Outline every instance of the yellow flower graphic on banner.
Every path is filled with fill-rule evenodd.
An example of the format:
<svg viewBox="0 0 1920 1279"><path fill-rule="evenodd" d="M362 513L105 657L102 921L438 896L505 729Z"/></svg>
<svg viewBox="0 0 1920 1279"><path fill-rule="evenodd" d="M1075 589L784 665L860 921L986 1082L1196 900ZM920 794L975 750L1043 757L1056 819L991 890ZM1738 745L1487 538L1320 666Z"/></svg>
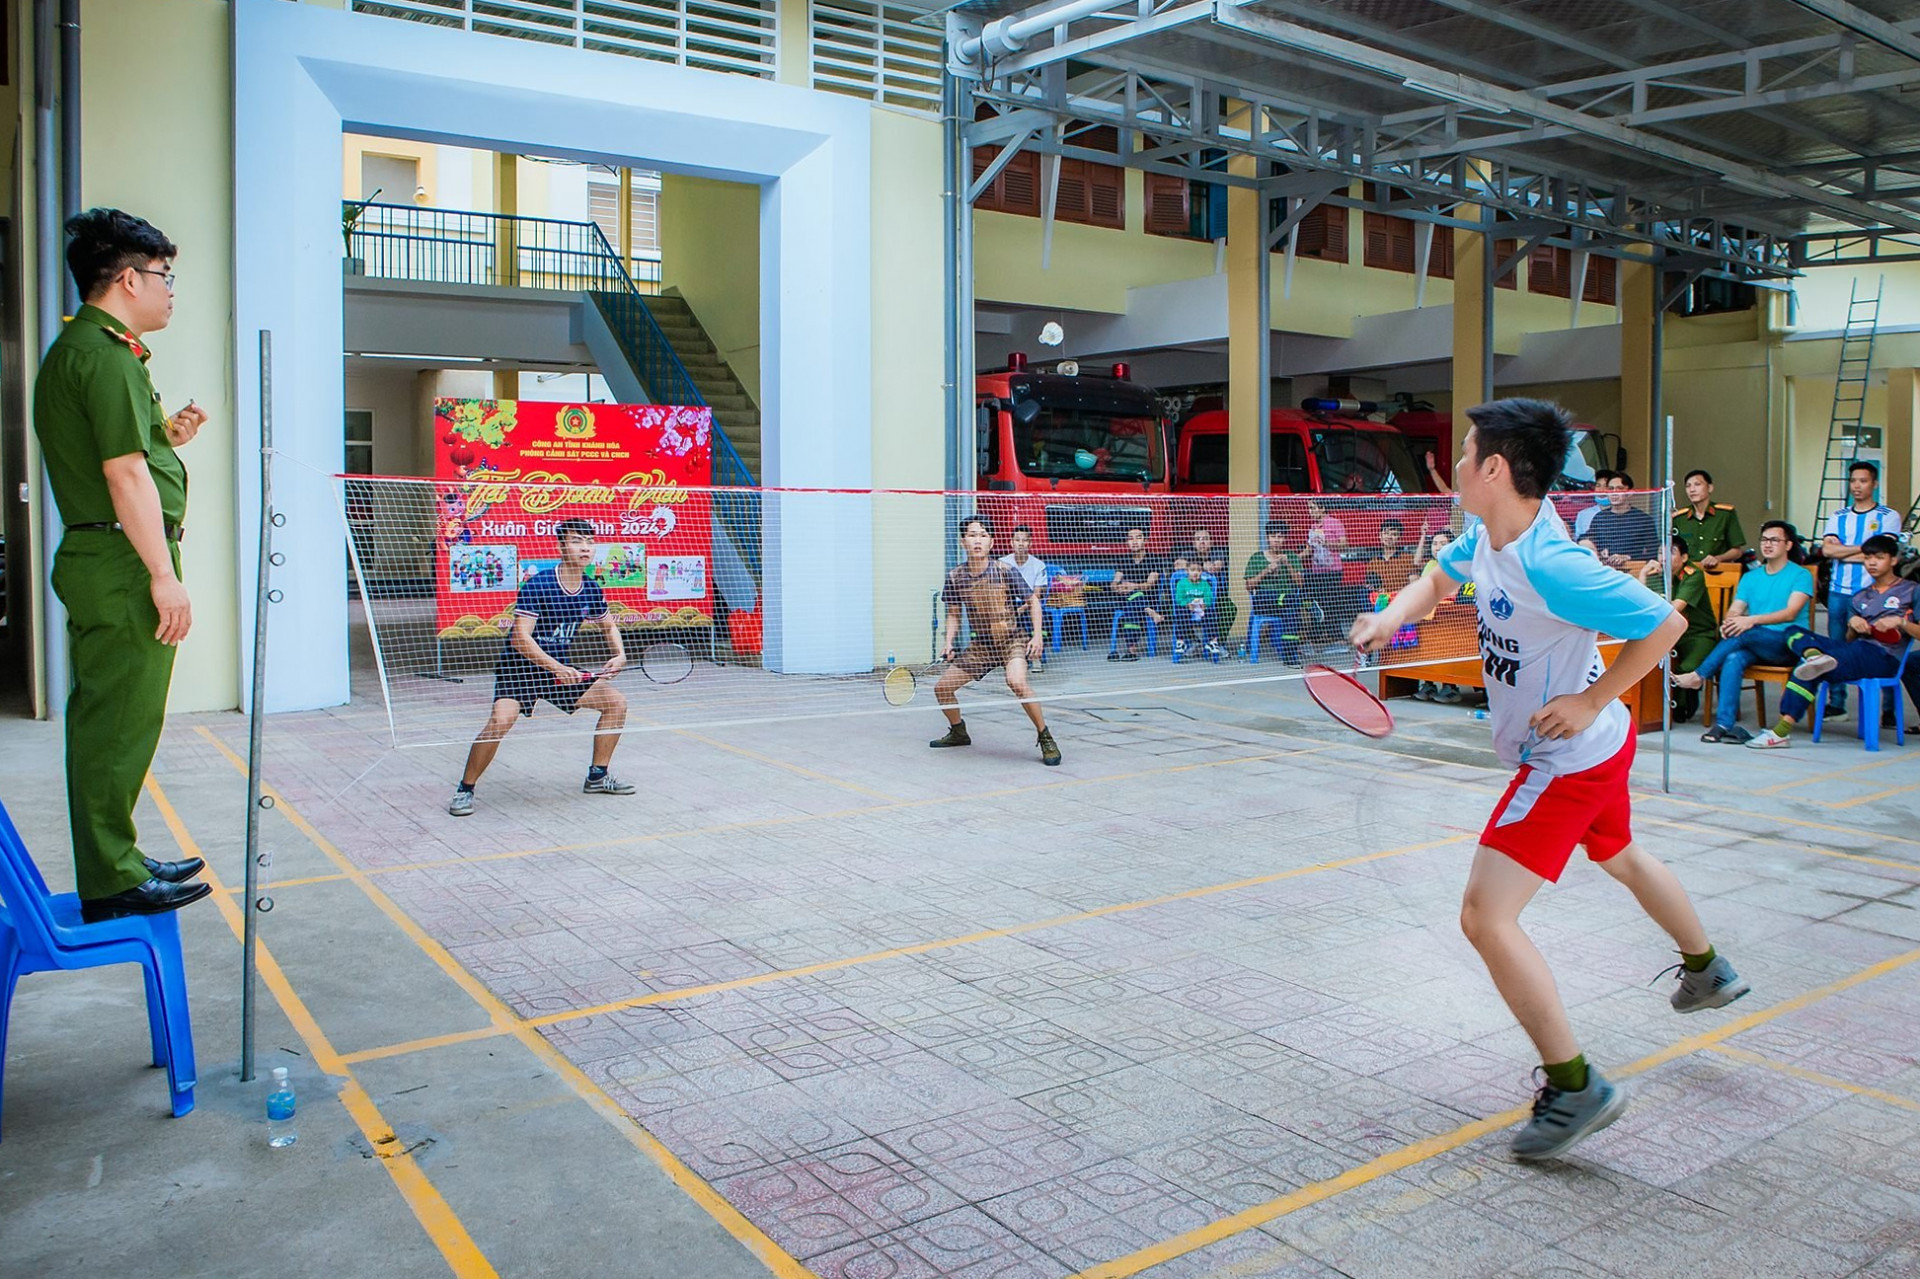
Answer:
<svg viewBox="0 0 1920 1279"><path fill-rule="evenodd" d="M585 406L568 406L557 417L555 428L556 436L569 439L589 439L594 437L595 431L593 415Z"/></svg>

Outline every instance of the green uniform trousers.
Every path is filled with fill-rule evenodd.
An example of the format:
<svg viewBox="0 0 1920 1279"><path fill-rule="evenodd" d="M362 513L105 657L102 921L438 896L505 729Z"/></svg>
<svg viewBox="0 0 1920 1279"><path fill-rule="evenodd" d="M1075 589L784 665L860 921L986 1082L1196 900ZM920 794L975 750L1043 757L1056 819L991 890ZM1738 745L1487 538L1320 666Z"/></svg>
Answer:
<svg viewBox="0 0 1920 1279"><path fill-rule="evenodd" d="M98 899L129 889L149 879L137 841L133 812L160 738L176 649L155 639L159 621L146 568L123 534L104 531L76 531L61 540L52 575L53 587L68 613L71 683L66 715L66 771L71 835L78 893L82 899ZM170 547L178 573L179 547Z"/></svg>
<svg viewBox="0 0 1920 1279"><path fill-rule="evenodd" d="M1691 634L1683 634L1674 647L1675 658L1673 669L1676 673L1685 673L1697 670L1718 643L1718 636Z"/></svg>

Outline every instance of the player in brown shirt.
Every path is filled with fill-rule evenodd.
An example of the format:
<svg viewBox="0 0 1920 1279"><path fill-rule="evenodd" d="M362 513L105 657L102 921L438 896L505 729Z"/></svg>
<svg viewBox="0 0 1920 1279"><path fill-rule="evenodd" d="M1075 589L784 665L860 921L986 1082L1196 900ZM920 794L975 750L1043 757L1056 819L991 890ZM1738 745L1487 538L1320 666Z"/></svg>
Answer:
<svg viewBox="0 0 1920 1279"><path fill-rule="evenodd" d="M1020 573L992 559L993 533L985 517L971 516L961 521L960 536L966 562L949 572L943 594L947 614L942 659L950 663L936 684L936 699L950 726L946 734L928 743L935 748L972 745L956 696L962 687L1004 665L1008 687L1018 698L1035 728L1043 764L1057 766L1062 759L1028 679L1028 664L1043 652L1042 600ZM956 648L963 609L973 635L965 650Z"/></svg>

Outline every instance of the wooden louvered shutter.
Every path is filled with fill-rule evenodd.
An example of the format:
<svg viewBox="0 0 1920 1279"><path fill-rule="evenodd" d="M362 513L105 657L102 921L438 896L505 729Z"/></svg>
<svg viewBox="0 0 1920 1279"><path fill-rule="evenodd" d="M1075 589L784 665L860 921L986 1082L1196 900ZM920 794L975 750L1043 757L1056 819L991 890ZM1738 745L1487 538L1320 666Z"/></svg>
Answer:
<svg viewBox="0 0 1920 1279"><path fill-rule="evenodd" d="M1348 212L1346 208L1322 203L1302 219L1297 229L1300 241L1296 256L1307 256L1326 261L1344 263L1348 261Z"/></svg>
<svg viewBox="0 0 1920 1279"><path fill-rule="evenodd" d="M1146 219L1146 232L1151 235L1191 238L1193 202L1191 196L1191 183L1183 178L1149 172L1143 175Z"/></svg>
<svg viewBox="0 0 1920 1279"><path fill-rule="evenodd" d="M1585 284L1582 295L1584 300L1603 305L1615 305L1617 300L1617 264L1615 259L1609 257L1589 256Z"/></svg>
<svg viewBox="0 0 1920 1279"><path fill-rule="evenodd" d="M975 202L976 210L1002 212L1036 217L1040 214L1039 191L1039 155L1032 152L1022 152L1014 157ZM973 151L973 175L976 180L991 164L1000 151L1000 147L981 147Z"/></svg>
<svg viewBox="0 0 1920 1279"><path fill-rule="evenodd" d="M1433 229L1428 266L1429 278L1452 279L1454 272L1454 244L1452 228L1437 224Z"/></svg>
<svg viewBox="0 0 1920 1279"><path fill-rule="evenodd" d="M1502 239L1495 242L1494 255L1496 268L1519 250L1519 242L1515 239ZM1518 288L1518 267L1513 271L1508 273L1497 282L1497 287L1512 290Z"/></svg>
<svg viewBox="0 0 1920 1279"><path fill-rule="evenodd" d="M1571 291L1571 255L1567 249L1542 244L1532 251L1527 262L1528 279L1527 290L1531 293L1568 298Z"/></svg>

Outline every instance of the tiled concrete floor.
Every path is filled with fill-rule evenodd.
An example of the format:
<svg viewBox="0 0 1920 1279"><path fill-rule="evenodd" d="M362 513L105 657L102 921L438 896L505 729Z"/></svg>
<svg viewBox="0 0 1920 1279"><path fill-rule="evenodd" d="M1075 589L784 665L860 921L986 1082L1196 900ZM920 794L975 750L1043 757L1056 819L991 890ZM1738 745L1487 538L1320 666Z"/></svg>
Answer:
<svg viewBox="0 0 1920 1279"><path fill-rule="evenodd" d="M1717 943L1756 984L1733 1009L1681 1019L1666 1007L1667 943L1607 877L1580 863L1529 912L1590 1056L1634 1085L1633 1109L1562 1165L1524 1169L1505 1157L1505 1132L1529 1097L1530 1054L1454 925L1468 854L1503 779L1464 709L1405 705L1397 736L1378 746L1344 734L1284 685L1149 694L1054 713L1066 765L1039 768L1024 723L1003 710L975 716L972 751L927 752L932 711L631 736L615 764L641 788L631 799L580 796L584 736L510 738L468 821L443 814L460 748L388 751L368 710L274 720L267 773L285 800L265 824L277 882L262 934L287 983L267 996L262 1049L300 1051L309 1108L364 1090L374 1121L322 1111L340 1149L304 1152L302 1214L354 1200L410 1255L387 1274L479 1271L413 1196L385 1203L343 1153L387 1126L422 1145L412 1163L486 1267L503 1274L1119 1276L1908 1275L1920 1272L1920 912L1920 746L1868 755L1845 736L1767 756L1678 739L1671 796L1649 737L1637 766L1639 832L1692 889ZM108 1209L60 1183L62 1133L92 1121L42 1078L75 1051L47 1016L56 979L36 979L16 1003L0 1205L48 1274L68 1257L48 1232ZM168 728L154 793L236 880L244 722L191 716ZM51 878L64 878L50 736L25 725L2 798L31 826ZM231 986L232 933L206 909L191 917L196 994ZM247 1099L163 1128L182 1161L193 1129L245 1146ZM215 993L202 1079L231 1071L232 1002ZM151 1110L158 1087L109 1084L89 1105ZM281 1012L296 995L327 1052ZM162 854L172 847L155 808L142 815Z"/></svg>

